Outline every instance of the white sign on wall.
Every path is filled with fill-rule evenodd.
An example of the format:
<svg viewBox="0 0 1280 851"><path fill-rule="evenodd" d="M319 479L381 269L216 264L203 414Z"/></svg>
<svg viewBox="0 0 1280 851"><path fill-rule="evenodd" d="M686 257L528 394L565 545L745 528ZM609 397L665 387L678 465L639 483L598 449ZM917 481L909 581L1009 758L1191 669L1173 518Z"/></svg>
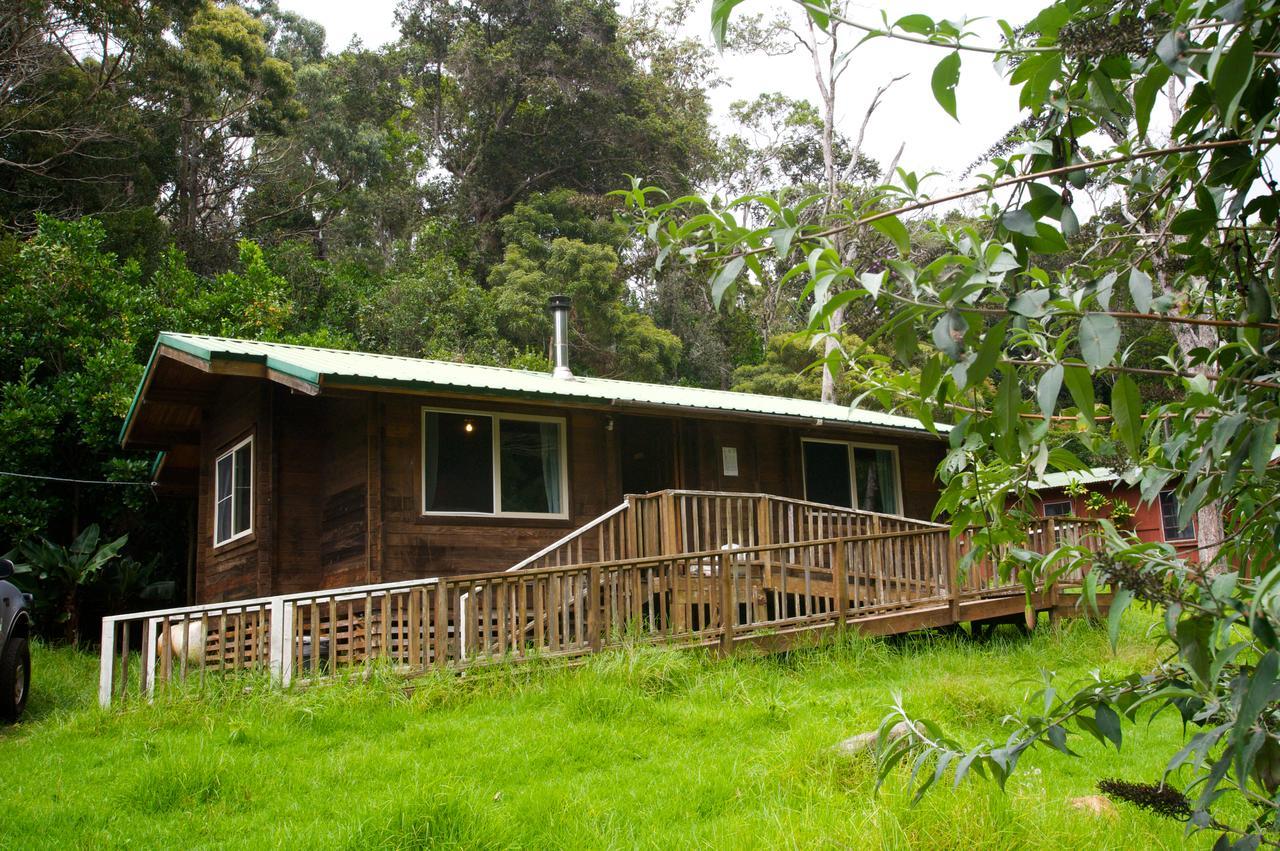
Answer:
<svg viewBox="0 0 1280 851"><path fill-rule="evenodd" d="M737 451L735 447L726 446L722 448L722 457L723 475L727 477L735 477L739 475L738 460Z"/></svg>

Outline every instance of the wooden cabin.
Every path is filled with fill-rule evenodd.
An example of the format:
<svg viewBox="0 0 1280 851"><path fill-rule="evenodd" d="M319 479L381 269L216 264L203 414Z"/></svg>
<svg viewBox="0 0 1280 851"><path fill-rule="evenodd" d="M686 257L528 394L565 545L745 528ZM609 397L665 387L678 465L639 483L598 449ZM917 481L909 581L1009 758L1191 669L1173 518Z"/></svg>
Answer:
<svg viewBox="0 0 1280 851"><path fill-rule="evenodd" d="M774 495L927 520L938 496L935 474L945 444L913 419L821 402L570 375L559 345L555 374L165 332L159 338L120 435L124 448L159 452L153 478L163 492L195 501L193 602L212 602L417 578L504 570L616 506L625 496L675 488Z"/></svg>
<svg viewBox="0 0 1280 851"><path fill-rule="evenodd" d="M1133 530L1141 541L1171 543L1183 557L1198 562L1200 544L1196 519L1194 515L1184 526L1178 523L1180 506L1173 490L1162 491L1157 500L1143 502L1138 486L1126 484L1113 470L1103 467L1073 472L1046 474L1041 481L1034 484L1036 512L1043 517L1113 518L1109 506L1098 512L1088 505L1089 494L1098 492L1108 500L1126 503L1132 510L1132 519L1116 520L1118 526Z"/></svg>

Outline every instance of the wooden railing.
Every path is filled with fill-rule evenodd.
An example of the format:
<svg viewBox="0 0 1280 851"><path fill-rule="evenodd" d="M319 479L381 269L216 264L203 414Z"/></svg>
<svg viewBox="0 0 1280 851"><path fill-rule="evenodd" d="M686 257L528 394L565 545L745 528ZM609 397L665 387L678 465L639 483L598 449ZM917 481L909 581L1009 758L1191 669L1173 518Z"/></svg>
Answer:
<svg viewBox="0 0 1280 851"><path fill-rule="evenodd" d="M499 661L580 656L627 640L658 641L687 646L719 644L727 650L740 638L837 626L878 614L950 607L950 622L958 621L963 600L1004 590L978 572L960 581L956 575L957 554L965 542L940 525L764 496L665 492L634 499L509 571L390 583L108 617L103 620L99 699L104 706L123 698L146 696L224 672L253 672L285 685L354 670L378 660L401 671L458 668ZM1080 533L1059 521L1033 531L1033 537ZM605 542L603 558L587 559L590 537Z"/></svg>
<svg viewBox="0 0 1280 851"><path fill-rule="evenodd" d="M648 557L786 541L799 542L842 536L946 527L930 522L757 493L732 493L680 490L669 490L641 495L628 495L624 502L574 532L507 569L511 571Z"/></svg>
<svg viewBox="0 0 1280 851"><path fill-rule="evenodd" d="M1097 532L1097 523L1089 518L1061 517L1038 518L1028 527L1025 548L1043 555L1062 545L1081 546L1094 553L1101 550L1101 539ZM1016 572L1003 582L999 575L997 560L989 556L973 561L960 582L962 596L970 597L1000 593L1018 593L1025 587ZM957 537L957 554L962 557L973 549L978 531L970 528ZM1076 570L1061 578L1060 584L1071 585L1080 583L1080 571Z"/></svg>

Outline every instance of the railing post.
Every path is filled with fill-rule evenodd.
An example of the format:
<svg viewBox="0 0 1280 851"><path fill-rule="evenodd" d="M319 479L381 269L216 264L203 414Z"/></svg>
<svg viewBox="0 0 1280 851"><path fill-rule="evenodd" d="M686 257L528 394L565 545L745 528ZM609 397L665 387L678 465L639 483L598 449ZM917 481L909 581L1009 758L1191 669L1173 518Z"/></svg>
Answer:
<svg viewBox="0 0 1280 851"><path fill-rule="evenodd" d="M666 555L672 555L679 552L679 533L677 521L675 495L671 490L663 491L660 501L660 522L659 526L661 554Z"/></svg>
<svg viewBox="0 0 1280 851"><path fill-rule="evenodd" d="M141 661L142 690L149 701L154 697L157 661L157 629L160 619L156 618L150 618L146 620L145 633L143 640L143 657Z"/></svg>
<svg viewBox="0 0 1280 851"><path fill-rule="evenodd" d="M640 533L640 527L636 505L636 496L628 493L625 497L627 509L620 527L624 532L620 555L623 560L640 556L637 538Z"/></svg>
<svg viewBox="0 0 1280 851"><path fill-rule="evenodd" d="M286 685L285 674L285 657L289 655L285 651L286 636L285 623L285 600L281 597L272 597L269 602L270 616L268 651L268 665L271 681L278 685Z"/></svg>
<svg viewBox="0 0 1280 851"><path fill-rule="evenodd" d="M601 581L601 573L599 564L592 564L589 569L588 578L587 598L585 602L588 636L592 652L598 652L602 646L603 613L602 606Z"/></svg>
<svg viewBox="0 0 1280 851"><path fill-rule="evenodd" d="M100 653L99 689L98 696L100 706L105 709L110 707L114 692L115 642L116 622L110 617L104 617L102 621Z"/></svg>
<svg viewBox="0 0 1280 851"><path fill-rule="evenodd" d="M721 627L721 650L725 655L732 653L737 614L737 607L733 577L733 571L730 551L726 550L719 555L719 604Z"/></svg>
<svg viewBox="0 0 1280 851"><path fill-rule="evenodd" d="M847 539L841 538L835 542L834 547L832 569L834 573L834 586L836 597L836 605L837 627L842 630L847 626L849 611L849 600L847 558L846 550L848 543Z"/></svg>
<svg viewBox="0 0 1280 851"><path fill-rule="evenodd" d="M448 582L444 577L436 580L436 595L434 609L433 637L434 641L434 664L443 667L448 664L448 625L450 604L447 596ZM461 605L459 611L459 620L457 627L459 647L462 646L461 631ZM461 648L459 652L461 658Z"/></svg>
<svg viewBox="0 0 1280 851"><path fill-rule="evenodd" d="M1059 584L1055 578L1052 582L1045 582L1044 590L1046 601L1049 609L1050 623L1056 621L1056 612L1058 601ZM1044 526L1045 546L1042 548L1046 551L1041 555L1046 555L1057 547L1057 533L1055 520L1052 516L1046 518Z"/></svg>
<svg viewBox="0 0 1280 851"><path fill-rule="evenodd" d="M950 592L949 599L950 617L952 624L960 623L961 583L959 567L959 554L958 539L948 531L944 533L948 536L946 551L947 555L947 574L949 578Z"/></svg>

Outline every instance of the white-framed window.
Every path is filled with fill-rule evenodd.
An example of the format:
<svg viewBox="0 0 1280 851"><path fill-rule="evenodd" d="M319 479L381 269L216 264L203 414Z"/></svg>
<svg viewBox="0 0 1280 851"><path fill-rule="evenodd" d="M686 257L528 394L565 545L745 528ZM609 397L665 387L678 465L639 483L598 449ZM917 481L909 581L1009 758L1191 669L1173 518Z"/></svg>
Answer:
<svg viewBox="0 0 1280 851"><path fill-rule="evenodd" d="M1045 517L1068 516L1072 514L1072 502L1068 500L1045 502L1042 505L1042 515Z"/></svg>
<svg viewBox="0 0 1280 851"><path fill-rule="evenodd" d="M564 519L568 517L567 430L565 418L445 409L422 408L422 514L431 515L496 516Z"/></svg>
<svg viewBox="0 0 1280 851"><path fill-rule="evenodd" d="M253 439L250 435L217 457L214 467L214 546L220 546L252 534L253 489Z"/></svg>
<svg viewBox="0 0 1280 851"><path fill-rule="evenodd" d="M1184 527L1178 527L1178 516L1180 512L1180 505L1173 491L1165 491L1160 494L1160 503L1164 541L1171 541L1196 540L1194 518L1190 519Z"/></svg>
<svg viewBox="0 0 1280 851"><path fill-rule="evenodd" d="M804 438L802 448L805 497L810 501L890 514L902 515L902 493L897 446Z"/></svg>

